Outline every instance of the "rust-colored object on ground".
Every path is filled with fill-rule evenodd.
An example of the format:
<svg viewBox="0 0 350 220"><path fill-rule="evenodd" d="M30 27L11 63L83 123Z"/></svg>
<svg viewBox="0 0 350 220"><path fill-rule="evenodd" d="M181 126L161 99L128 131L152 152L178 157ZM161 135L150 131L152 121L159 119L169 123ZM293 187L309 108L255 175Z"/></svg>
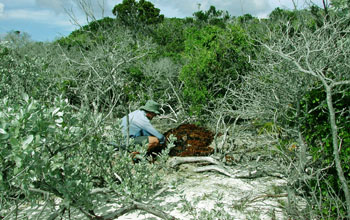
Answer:
<svg viewBox="0 0 350 220"><path fill-rule="evenodd" d="M197 126L193 124L183 124L174 129L171 129L164 134L167 139L172 133L177 139L175 142L175 147L170 150L170 156L183 156L181 157L190 156L205 156L209 155L213 153L213 148L209 147L214 138L214 134L210 131L202 127Z"/></svg>

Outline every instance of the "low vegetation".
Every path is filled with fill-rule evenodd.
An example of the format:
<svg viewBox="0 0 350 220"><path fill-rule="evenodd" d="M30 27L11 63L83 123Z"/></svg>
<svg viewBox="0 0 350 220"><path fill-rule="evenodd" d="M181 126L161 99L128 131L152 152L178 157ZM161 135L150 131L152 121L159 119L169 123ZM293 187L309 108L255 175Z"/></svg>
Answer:
<svg viewBox="0 0 350 220"><path fill-rule="evenodd" d="M112 141L122 147L123 140L120 128L120 118L131 110L136 109L151 98L162 104L163 114L159 124L163 132L187 122L205 127L214 132L215 157L226 166L233 166L229 159L236 151L237 125L255 131L256 137L267 135L272 142L259 147L279 159L284 178L288 181L288 201L283 204L287 216L292 219L350 219L350 179L350 77L349 68L350 48L349 1L336 0L322 8L313 5L307 9L290 11L277 8L265 19L257 19L250 15L234 17L212 6L208 11L199 11L184 19L166 18L148 1L125 0L111 9L116 17L95 20L66 37L47 43L31 41L28 35L17 32L8 33L0 42L0 218L11 219L19 215L24 204L33 204L52 207L50 219L54 219L74 208L90 219L114 219L137 208L166 220L174 218L161 206L153 206L161 203L161 193L170 185L164 181L164 175L172 169L167 163L168 154L175 140L170 138L169 148L160 153L155 163L150 163L143 148L131 143L129 151L141 151L140 162L134 165L127 150L120 149L116 151L115 146L108 144ZM118 205L116 210L102 214L95 211L111 203ZM215 219L215 213L207 212L193 214L211 219ZM307 202L301 206L294 201L297 196ZM186 210L190 210L191 203L184 201ZM227 213L220 213L225 218L229 218Z"/></svg>

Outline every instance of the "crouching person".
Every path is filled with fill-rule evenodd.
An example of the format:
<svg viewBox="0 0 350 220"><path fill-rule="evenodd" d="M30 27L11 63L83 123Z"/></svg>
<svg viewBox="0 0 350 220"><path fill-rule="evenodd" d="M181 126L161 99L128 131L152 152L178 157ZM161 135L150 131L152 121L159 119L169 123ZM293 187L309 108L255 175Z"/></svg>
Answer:
<svg viewBox="0 0 350 220"><path fill-rule="evenodd" d="M150 99L144 106L142 106L137 110L132 112L128 114L129 123L127 123L127 116L122 117L122 131L125 138L129 134L129 138L134 138L134 143L142 145L142 146L146 144L147 148L147 153L150 154L154 151L159 147L164 144L165 140L164 135L159 132L152 126L151 121L155 116L160 114L160 104ZM128 134L127 130L129 126L129 132ZM137 152L133 152L132 154L137 154Z"/></svg>

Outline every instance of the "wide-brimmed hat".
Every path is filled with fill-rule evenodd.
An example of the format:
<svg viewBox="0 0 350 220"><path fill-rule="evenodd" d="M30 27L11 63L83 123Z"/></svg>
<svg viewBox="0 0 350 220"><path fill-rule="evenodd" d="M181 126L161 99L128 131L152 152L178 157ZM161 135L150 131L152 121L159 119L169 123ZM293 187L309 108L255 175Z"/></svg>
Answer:
<svg viewBox="0 0 350 220"><path fill-rule="evenodd" d="M149 112L152 112L158 115L160 114L160 109L161 105L158 103L152 100L148 100L146 104L145 105L140 107L141 110L145 110Z"/></svg>

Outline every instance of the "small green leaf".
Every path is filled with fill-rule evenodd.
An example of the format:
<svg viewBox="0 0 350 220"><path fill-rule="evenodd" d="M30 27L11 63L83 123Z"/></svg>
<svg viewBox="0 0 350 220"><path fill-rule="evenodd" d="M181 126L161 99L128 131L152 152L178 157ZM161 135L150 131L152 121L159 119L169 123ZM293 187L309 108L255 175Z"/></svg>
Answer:
<svg viewBox="0 0 350 220"><path fill-rule="evenodd" d="M29 97L28 94L24 93L23 92L22 96L25 102L28 102L29 101Z"/></svg>
<svg viewBox="0 0 350 220"><path fill-rule="evenodd" d="M15 157L14 159L16 164L16 168L19 167L23 166L22 165L22 159L19 157Z"/></svg>
<svg viewBox="0 0 350 220"><path fill-rule="evenodd" d="M1 134L0 132L0 138L1 140L5 140L9 138L11 136L7 133L5 134Z"/></svg>
<svg viewBox="0 0 350 220"><path fill-rule="evenodd" d="M31 111L33 109L34 105L33 101L28 105L27 110L27 111Z"/></svg>
<svg viewBox="0 0 350 220"><path fill-rule="evenodd" d="M63 122L63 119L61 118L57 119L54 121L59 124Z"/></svg>
<svg viewBox="0 0 350 220"><path fill-rule="evenodd" d="M18 140L14 137L12 136L10 139L10 144L13 146L11 147L16 147L18 144Z"/></svg>
<svg viewBox="0 0 350 220"><path fill-rule="evenodd" d="M29 135L26 140L22 143L22 149L25 150L32 141L33 141L34 137L33 135Z"/></svg>
<svg viewBox="0 0 350 220"><path fill-rule="evenodd" d="M40 140L40 135L36 135L35 137L35 141L37 144Z"/></svg>
<svg viewBox="0 0 350 220"><path fill-rule="evenodd" d="M61 108L57 108L52 112L52 116L56 116L55 115L60 109Z"/></svg>
<svg viewBox="0 0 350 220"><path fill-rule="evenodd" d="M0 128L0 134L7 134L7 133L4 129Z"/></svg>

